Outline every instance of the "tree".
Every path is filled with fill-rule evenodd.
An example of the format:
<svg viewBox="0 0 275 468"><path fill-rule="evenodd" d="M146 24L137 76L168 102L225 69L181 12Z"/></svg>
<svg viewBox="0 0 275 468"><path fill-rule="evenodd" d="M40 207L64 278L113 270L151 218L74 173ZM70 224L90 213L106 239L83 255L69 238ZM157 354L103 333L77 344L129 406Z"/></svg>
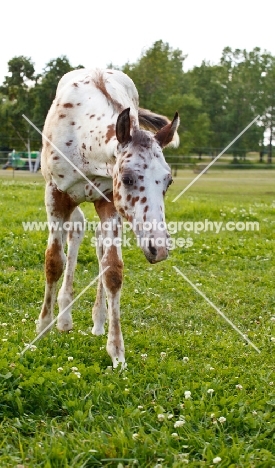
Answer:
<svg viewBox="0 0 275 468"><path fill-rule="evenodd" d="M143 54L136 64L127 64L122 67L122 71L128 74L133 80L139 92L140 106L149 109L154 112L161 113L166 106L167 98L174 95L182 94L186 91L184 83L183 64L185 57L179 49L174 50L166 43L159 40ZM172 118L177 108L168 110Z"/></svg>
<svg viewBox="0 0 275 468"><path fill-rule="evenodd" d="M9 75L5 77L4 83L0 88L1 97L0 112L0 123L1 127L0 142L1 147L10 147L18 146L19 140L21 148L23 141L26 146L29 135L29 127L25 120L22 118L22 114L31 114L34 104L34 100L30 91L34 85L36 79L34 65L30 58L22 56L12 58L8 63Z"/></svg>

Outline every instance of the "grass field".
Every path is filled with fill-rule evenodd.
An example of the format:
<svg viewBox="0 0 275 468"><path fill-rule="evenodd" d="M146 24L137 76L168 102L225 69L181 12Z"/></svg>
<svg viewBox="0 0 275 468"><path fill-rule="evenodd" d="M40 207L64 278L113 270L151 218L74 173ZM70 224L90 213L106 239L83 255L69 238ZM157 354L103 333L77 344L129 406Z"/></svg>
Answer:
<svg viewBox="0 0 275 468"><path fill-rule="evenodd" d="M186 228L171 236L176 239L189 239L186 248L182 245L172 250L169 259L154 266L150 265L133 241L130 247L124 249L125 276L121 303L123 330L128 368L124 371L110 369L111 361L105 349L106 337L91 336L91 310L97 288L93 285L76 303L74 309L74 330L68 334L61 334L55 330L20 357L20 353L35 337L35 321L38 316L44 294L44 275L43 266L47 235L46 231L25 232L22 226L23 221L45 221L43 181L40 175L0 172L1 208L0 252L1 263L0 282L0 338L2 349L0 360L0 466L18 468L49 467L159 467L176 468L188 465L192 467L275 467L275 369L274 358L275 336L275 171L210 171L174 203L173 199L196 176L190 171L181 171L166 196L166 222L186 221ZM75 280L75 296L99 273L95 249L90 247L92 232L86 232L80 251ZM259 353L175 270L174 265L258 348ZM196 234L191 228L204 221L224 223L219 233L210 230ZM84 214L91 221L96 219L93 207L83 203ZM240 230L246 222L259 222L259 230ZM226 230L226 222L236 223L236 230Z"/></svg>

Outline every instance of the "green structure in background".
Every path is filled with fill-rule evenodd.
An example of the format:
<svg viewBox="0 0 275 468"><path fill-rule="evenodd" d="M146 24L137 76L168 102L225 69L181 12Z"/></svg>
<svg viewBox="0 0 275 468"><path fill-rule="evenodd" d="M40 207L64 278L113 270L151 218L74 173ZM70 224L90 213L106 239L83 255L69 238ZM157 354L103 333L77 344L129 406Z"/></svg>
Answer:
<svg viewBox="0 0 275 468"><path fill-rule="evenodd" d="M33 151L29 153L25 151L17 152L14 150L8 154L8 161L4 164L3 169L24 170L31 170L31 172L37 172L40 166L40 151Z"/></svg>

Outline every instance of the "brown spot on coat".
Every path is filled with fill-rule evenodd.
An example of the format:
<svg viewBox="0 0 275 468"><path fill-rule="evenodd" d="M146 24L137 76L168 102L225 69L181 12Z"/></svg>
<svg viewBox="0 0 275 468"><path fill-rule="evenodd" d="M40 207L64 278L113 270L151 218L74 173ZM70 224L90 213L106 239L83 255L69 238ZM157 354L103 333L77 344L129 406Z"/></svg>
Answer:
<svg viewBox="0 0 275 468"><path fill-rule="evenodd" d="M59 118L65 118L66 116L66 114L59 114Z"/></svg>
<svg viewBox="0 0 275 468"><path fill-rule="evenodd" d="M147 200L146 196L145 198L144 196L141 200L141 203L145 203Z"/></svg>
<svg viewBox="0 0 275 468"><path fill-rule="evenodd" d="M58 239L55 239L51 246L48 247L45 254L45 272L48 284L51 284L58 281L63 272L64 265L61 253L62 246L58 241Z"/></svg>
<svg viewBox="0 0 275 468"><path fill-rule="evenodd" d="M82 145L82 148L86 150L86 144L84 142Z"/></svg>
<svg viewBox="0 0 275 468"><path fill-rule="evenodd" d="M59 191L56 186L53 186L52 191L52 195L54 202L53 207L53 211L54 215L59 217L61 216L64 220L68 220L69 217L72 212L76 206L76 204L67 193Z"/></svg>
<svg viewBox="0 0 275 468"><path fill-rule="evenodd" d="M62 106L66 108L70 108L74 107L72 103L66 103Z"/></svg>
<svg viewBox="0 0 275 468"><path fill-rule="evenodd" d="M108 250L106 258L102 263L103 268L110 267L106 271L104 275L107 288L114 294L120 289L122 285L123 269L123 263L118 256L117 248L113 244Z"/></svg>

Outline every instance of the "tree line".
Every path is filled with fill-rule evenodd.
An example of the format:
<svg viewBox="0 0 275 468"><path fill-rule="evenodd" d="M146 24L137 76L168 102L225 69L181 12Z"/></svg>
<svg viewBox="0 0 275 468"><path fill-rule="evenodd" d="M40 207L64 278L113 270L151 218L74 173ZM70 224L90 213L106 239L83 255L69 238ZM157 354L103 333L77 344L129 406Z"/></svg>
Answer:
<svg viewBox="0 0 275 468"><path fill-rule="evenodd" d="M233 50L229 47L224 48L218 65L203 60L201 65L185 72L183 68L185 57L180 49L171 49L168 43L158 40L134 63L127 63L120 67L109 64L107 68L117 68L128 74L133 80L139 92L140 106L172 118L176 110L180 113L181 123L179 130L181 143L176 153L181 155L195 153L199 155L210 154L214 157L236 137L258 114L260 118L234 144L230 150L233 155L244 157L247 151L257 151L261 162L266 159L268 163L272 163L272 141L274 137L275 119L275 57L257 47L250 52L238 49ZM19 56L11 59L8 63L9 72L0 87L0 151L22 150L30 138L32 150L38 150L41 146L41 137L22 117L23 113L41 130L48 110L54 98L58 82L64 74L81 66L72 66L67 57L62 56L48 62L41 74L36 74L34 64L29 57Z"/></svg>

